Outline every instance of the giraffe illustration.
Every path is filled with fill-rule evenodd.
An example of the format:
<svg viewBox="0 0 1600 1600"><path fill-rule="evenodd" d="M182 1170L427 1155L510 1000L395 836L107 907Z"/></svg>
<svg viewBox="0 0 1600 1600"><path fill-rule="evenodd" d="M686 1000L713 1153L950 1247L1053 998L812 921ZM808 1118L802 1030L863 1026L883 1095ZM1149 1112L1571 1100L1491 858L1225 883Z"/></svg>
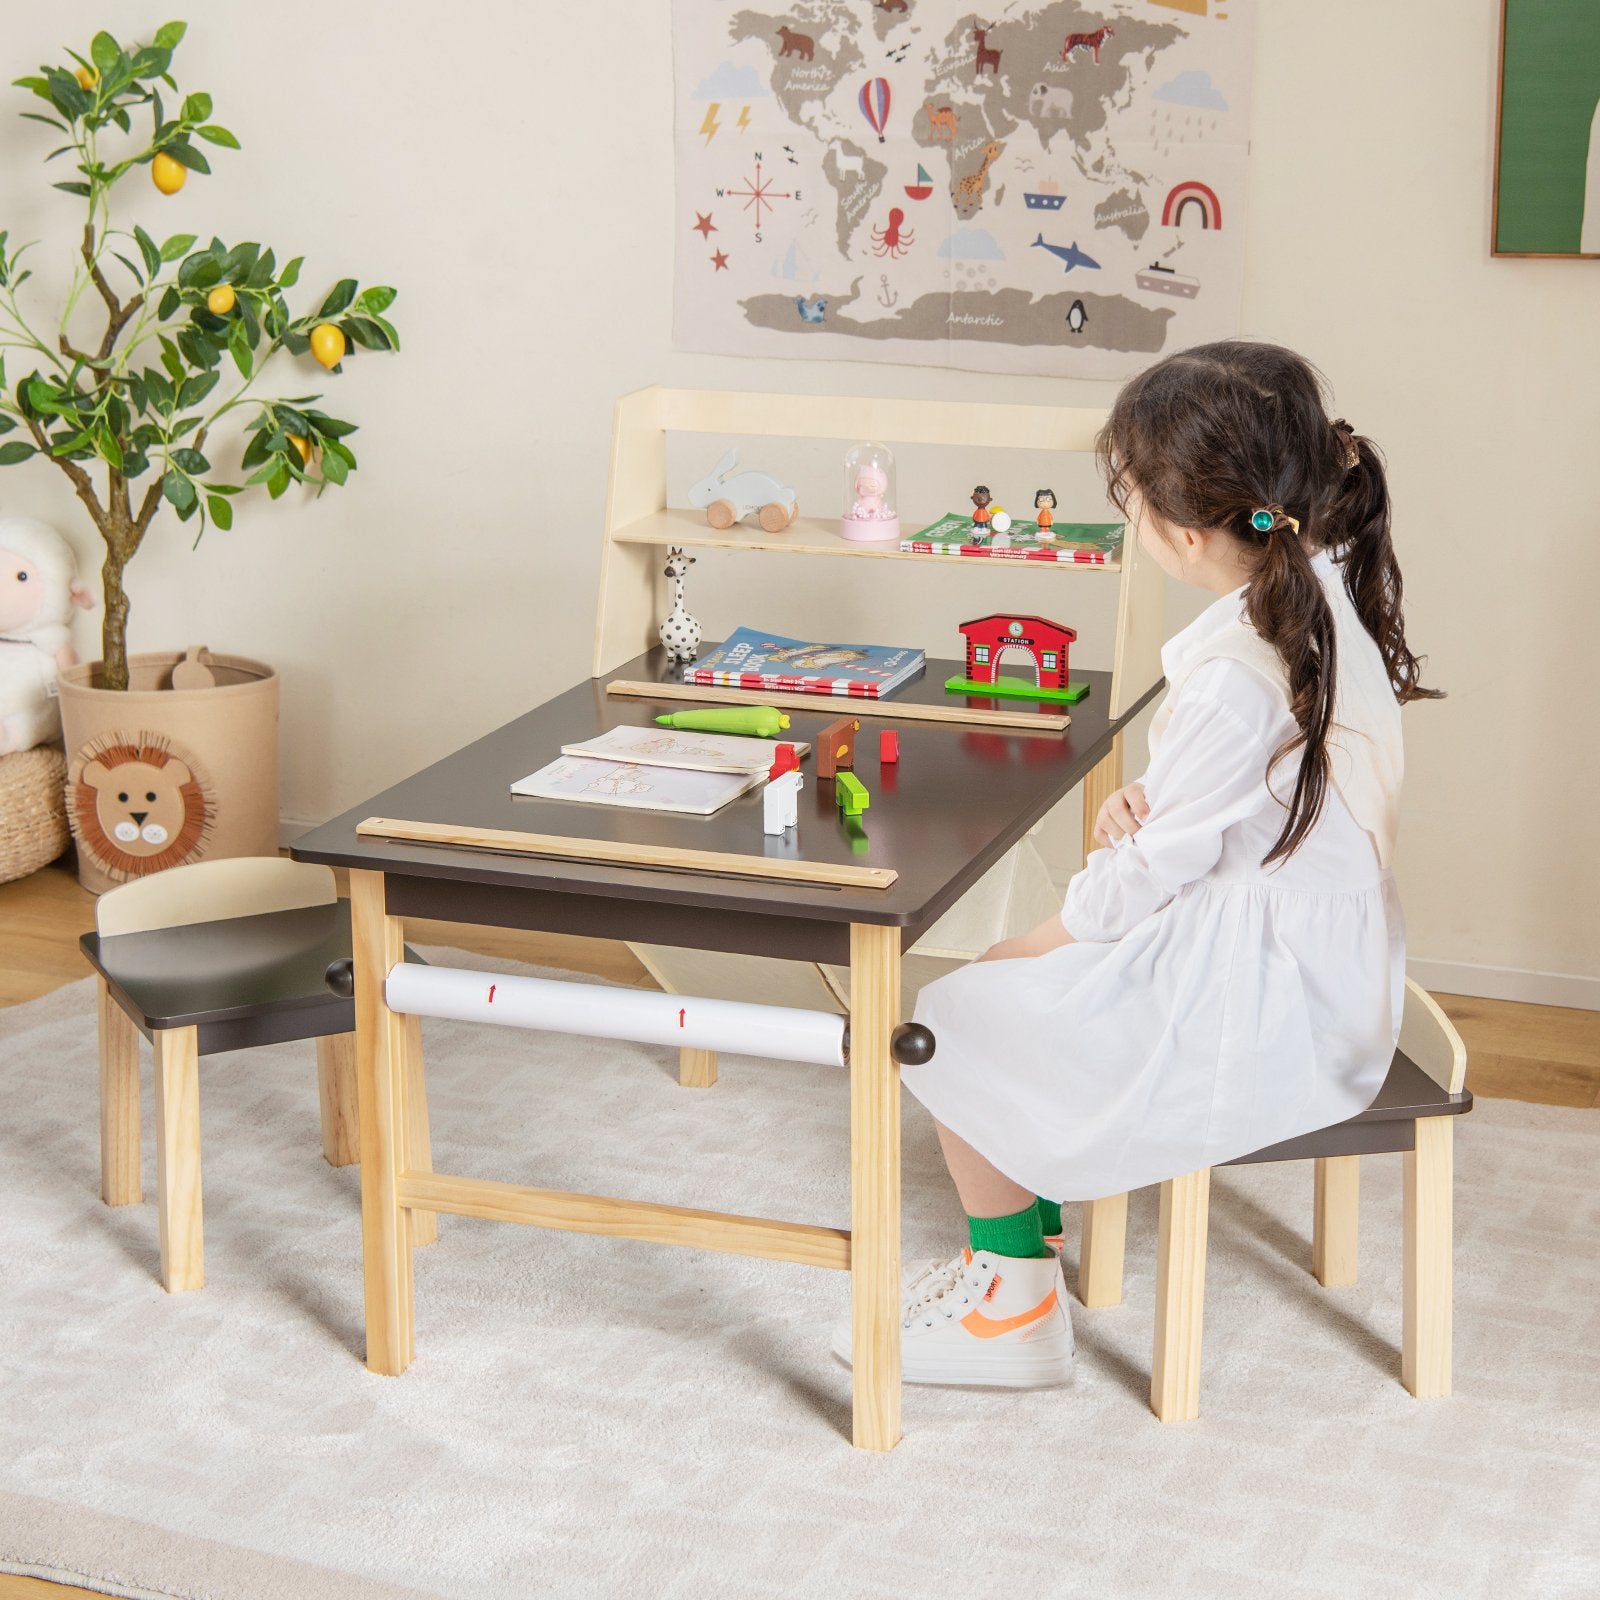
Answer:
<svg viewBox="0 0 1600 1600"><path fill-rule="evenodd" d="M989 168L999 157L1004 147L1002 141L991 141L984 146L981 165L975 171L958 179L952 189L952 196L957 212L964 217L981 208L987 172Z"/></svg>

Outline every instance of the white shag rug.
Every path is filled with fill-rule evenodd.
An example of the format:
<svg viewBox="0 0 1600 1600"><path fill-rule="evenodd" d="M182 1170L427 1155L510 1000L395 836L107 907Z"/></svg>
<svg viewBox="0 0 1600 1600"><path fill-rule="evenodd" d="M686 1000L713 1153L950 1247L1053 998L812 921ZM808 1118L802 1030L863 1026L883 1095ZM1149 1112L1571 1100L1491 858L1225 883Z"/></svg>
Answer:
<svg viewBox="0 0 1600 1600"><path fill-rule="evenodd" d="M149 1073L145 1069L145 1205L111 1210L98 1202L94 991L87 981L0 1014L0 1568L125 1595L217 1600L383 1600L403 1592L465 1600L932 1596L1339 1600L1577 1600L1600 1593L1600 1283L1599 1114L1484 1100L1457 1128L1456 1396L1419 1404L1398 1384L1400 1157L1363 1162L1361 1284L1325 1292L1309 1274L1310 1165L1222 1170L1213 1189L1201 1420L1162 1427L1146 1408L1153 1299L1153 1190L1133 1199L1124 1305L1075 1315L1080 1364L1071 1389L1023 1394L907 1387L902 1445L885 1456L849 1448L849 1376L827 1353L828 1330L849 1304L844 1273L445 1217L438 1244L417 1255L417 1362L399 1379L364 1370L357 1170L322 1162L310 1044L208 1058L201 1065L207 1287L171 1297L158 1287ZM833 1225L848 1224L847 1087L843 1072L726 1057L714 1090L680 1089L674 1054L659 1049L430 1022L424 1029L438 1170ZM964 1227L925 1113L905 1097L904 1245L908 1262L958 1248ZM443 951L436 959L511 971L512 965Z"/></svg>

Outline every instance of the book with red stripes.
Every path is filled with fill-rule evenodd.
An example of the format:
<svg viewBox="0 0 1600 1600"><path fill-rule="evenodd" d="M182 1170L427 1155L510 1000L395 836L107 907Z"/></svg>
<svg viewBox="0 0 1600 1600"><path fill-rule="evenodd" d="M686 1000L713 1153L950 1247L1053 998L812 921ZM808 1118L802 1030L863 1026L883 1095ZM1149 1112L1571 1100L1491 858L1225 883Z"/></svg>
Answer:
<svg viewBox="0 0 1600 1600"><path fill-rule="evenodd" d="M802 641L742 626L707 656L684 667L683 680L686 684L849 698L884 698L924 670L924 652L912 648Z"/></svg>

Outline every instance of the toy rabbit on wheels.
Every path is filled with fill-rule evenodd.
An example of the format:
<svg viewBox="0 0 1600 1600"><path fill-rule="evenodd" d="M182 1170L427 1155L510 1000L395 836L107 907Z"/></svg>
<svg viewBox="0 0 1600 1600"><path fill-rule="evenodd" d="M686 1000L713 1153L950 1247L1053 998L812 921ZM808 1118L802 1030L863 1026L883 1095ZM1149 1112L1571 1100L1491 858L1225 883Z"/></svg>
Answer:
<svg viewBox="0 0 1600 1600"><path fill-rule="evenodd" d="M693 485L687 493L691 508L705 508L707 524L720 531L728 528L755 511L762 529L769 533L778 533L787 528L798 515L797 493L794 488L763 472L752 471L734 472L738 459L738 448L730 448L706 477Z"/></svg>
<svg viewBox="0 0 1600 1600"><path fill-rule="evenodd" d="M696 558L686 556L681 547L670 547L664 573L670 584L673 602L672 609L659 628L659 636L671 662L686 662L695 660L702 637L701 623L686 611L684 604L684 577Z"/></svg>

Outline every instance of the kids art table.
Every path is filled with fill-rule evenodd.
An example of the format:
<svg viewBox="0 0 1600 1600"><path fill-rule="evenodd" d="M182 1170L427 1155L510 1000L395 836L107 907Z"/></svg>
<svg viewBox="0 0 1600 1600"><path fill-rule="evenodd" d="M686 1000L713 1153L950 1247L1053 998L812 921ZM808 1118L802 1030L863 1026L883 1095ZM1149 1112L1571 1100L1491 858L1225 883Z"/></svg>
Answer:
<svg viewBox="0 0 1600 1600"><path fill-rule="evenodd" d="M1090 696L1072 709L1069 729L1050 732L863 717L856 770L872 794L865 851L839 821L832 784L808 773L795 834L764 836L759 790L708 818L512 797L509 785L569 743L682 706L682 701L608 696L608 681L666 682L670 670L659 648L567 692L300 838L294 857L351 869L368 1367L399 1375L415 1354L408 1211L439 1212L692 1246L850 1271L855 1337L853 1443L888 1450L900 1437L900 1120L898 1072L889 1039L899 1020L901 953L1076 784L1108 760L1122 727L1157 692L1158 682L1112 718L1109 673L1087 673ZM409 1105L411 1032L384 999L385 974L402 958L406 917L596 936L849 965L850 1227L739 1216L417 1171L406 1160L408 1125L425 1109ZM360 835L357 827L371 817L559 836L569 840L757 856L790 863L893 868L888 887L845 887L575 859L530 858ZM949 702L941 686L958 664L930 661L924 676L897 694L894 704ZM793 710L792 736L810 741L850 704L820 699L815 711ZM874 729L898 729L900 760L880 768Z"/></svg>

